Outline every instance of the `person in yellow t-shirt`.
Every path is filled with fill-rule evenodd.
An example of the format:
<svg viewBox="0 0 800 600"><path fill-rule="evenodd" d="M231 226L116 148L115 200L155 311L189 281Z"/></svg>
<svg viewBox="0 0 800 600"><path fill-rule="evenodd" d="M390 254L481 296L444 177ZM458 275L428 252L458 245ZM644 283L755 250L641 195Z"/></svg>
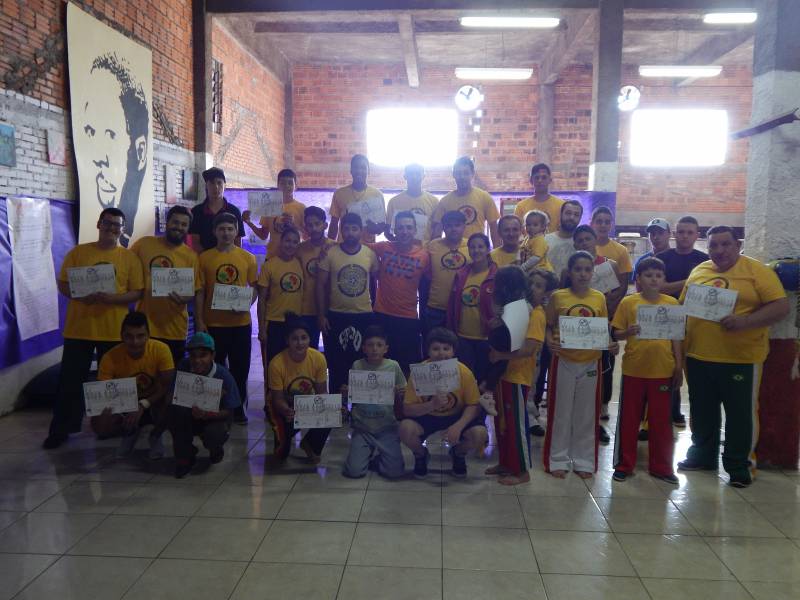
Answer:
<svg viewBox="0 0 800 600"><path fill-rule="evenodd" d="M530 210L539 210L548 215L549 219L545 233L555 232L559 230L561 206L565 203L562 199L549 193L549 189L552 182L551 168L544 163L534 164L531 170L530 181L534 188L534 195L522 200L516 205L514 214L522 219Z"/></svg>
<svg viewBox="0 0 800 600"><path fill-rule="evenodd" d="M220 309L212 308L215 290L223 289L216 286L229 286L240 295L249 296L250 306L256 299L255 286L258 276L256 259L253 255L235 245L238 228L236 219L227 213L220 213L215 217L213 231L217 241L217 246L202 253L199 258L204 286L198 293L197 302L198 309L195 313L195 331L206 331L214 338L216 349L215 359L220 364L226 366L236 381L243 406L235 410L234 419L237 424L246 424L247 384L250 369L252 325L249 305L246 310Z"/></svg>
<svg viewBox="0 0 800 600"><path fill-rule="evenodd" d="M430 283L427 304L422 310L423 337L427 335L433 328L445 326L447 318L447 308L450 294L457 272L471 262L466 241L463 236L466 219L461 211L449 211L443 215L442 222L444 237L431 240L425 246L430 256L429 267L424 276Z"/></svg>
<svg viewBox="0 0 800 600"><path fill-rule="evenodd" d="M196 295L203 285L197 254L185 244L192 217L191 212L183 206L173 206L167 213L166 231L163 237L150 236L138 239L131 249L142 261L145 288L144 295L135 308L147 315L150 327L150 333L153 338L165 342L170 348L174 361L177 365L184 356L186 338L188 334L188 316L187 305L195 300ZM181 296L174 291L164 297L154 297L152 291L152 271L156 269L189 269L193 270L194 292L191 296ZM199 310L200 304L195 303L195 310Z"/></svg>
<svg viewBox="0 0 800 600"><path fill-rule="evenodd" d="M550 271L554 270L547 257L549 247L544 235L548 227L549 219L548 214L538 209L533 209L524 214L524 224L526 235L523 239L520 248L521 267L528 272L535 268Z"/></svg>
<svg viewBox="0 0 800 600"><path fill-rule="evenodd" d="M430 228L430 222L434 211L439 202L438 198L428 192L422 190L422 183L425 173L423 165L411 164L404 167L404 178L407 183L407 189L401 193L391 198L387 205L386 231L384 233L389 237L395 226L394 219L399 212L408 211L412 212L415 216L417 227L415 238L423 243L431 239Z"/></svg>
<svg viewBox="0 0 800 600"><path fill-rule="evenodd" d="M352 184L339 188L334 192L330 208L330 224L328 230L328 238L341 241L343 237L340 233L339 228L340 222L344 215L348 213L348 207L355 203L378 197L383 201L383 193L378 189L367 184L367 178L369 174L369 161L367 157L361 154L356 154L351 158L350 171ZM363 242L375 242L375 235L383 232L386 227L386 222L378 223L367 221L363 226Z"/></svg>
<svg viewBox="0 0 800 600"><path fill-rule="evenodd" d="M708 305L718 302L717 297L706 288L725 289L737 292L733 311L718 322L691 316L687 318L686 347L686 375L690 393L690 411L693 445L688 449L686 459L678 463L679 470L717 470L720 438L720 402L725 410L725 443L722 455L723 466L730 476L729 485L742 488L751 485L755 467L754 445L757 440L757 427L753 415L757 411L759 387L763 363L768 353L768 327L787 316L791 307L779 279L773 270L751 258L740 254L741 244L730 226L716 226L708 230L708 251L710 259L694 268L688 278L680 299L682 303L687 303L687 293L697 291L691 286L705 286L706 294L701 303Z"/></svg>
<svg viewBox="0 0 800 600"><path fill-rule="evenodd" d="M671 413L672 389L682 384L682 344L680 340L642 338L638 312L639 306L659 306L654 318L667 322L669 318L666 307L679 305L676 299L661 293L665 280L665 264L657 258L649 257L637 262L636 283L641 292L628 296L622 300L612 322L615 338L619 340L627 340L622 360L622 375L621 398L614 452L615 462L613 480L624 481L633 474L636 462L639 424L646 405L649 422L649 471L652 476L674 485L678 483L672 467L674 447Z"/></svg>
<svg viewBox="0 0 800 600"><path fill-rule="evenodd" d="M122 437L116 453L119 458L131 455L142 428L150 423L154 426L149 437L149 458L154 460L164 457L164 448L161 437L166 427L166 409L169 403L167 394L171 386L175 367L169 347L165 343L151 338L146 314L138 311L127 313L121 328L122 342L104 354L98 368L98 382L135 377L139 402L138 411L112 415L109 409L91 420L97 434L105 436L121 433Z"/></svg>
<svg viewBox="0 0 800 600"><path fill-rule="evenodd" d="M548 421L543 453L544 469L556 478L564 478L570 467L583 479L591 478L597 467L597 457L601 382L600 369L601 349L570 349L561 347L559 317L608 318L605 295L589 287L594 270L594 258L588 253L580 250L571 256L567 265L570 287L554 291L546 307L547 325L547 341L553 358L550 369L550 388L548 392ZM615 353L618 348L616 342L610 342L608 350ZM578 326L589 327L588 321Z"/></svg>
<svg viewBox="0 0 800 600"><path fill-rule="evenodd" d="M327 228L327 216L324 210L315 206L305 208L304 215L304 227L307 239L300 244L297 251L297 256L301 263L303 271L303 285L300 315L307 325L310 333L310 347L317 350L319 346L320 332L318 323L315 291L319 266L322 255L327 253L337 243L325 236L325 232Z"/></svg>
<svg viewBox="0 0 800 600"><path fill-rule="evenodd" d="M43 449L55 449L67 440L70 433L80 432L84 414L82 385L88 378L95 351L99 361L106 352L119 342L120 325L128 311L128 305L135 302L141 297L144 286L141 263L136 254L120 246L119 241L125 222L124 212L116 208L108 208L101 211L97 224L99 241L77 245L69 251L63 261L57 281L58 292L69 299L63 336L64 344L57 394L48 436L43 443ZM115 293L96 292L80 297L73 297L69 281L70 270L74 268L87 268L87 277L92 276L88 269L100 264L110 264L114 266Z"/></svg>
<svg viewBox="0 0 800 600"><path fill-rule="evenodd" d="M493 249L490 254L492 259L499 268L510 265L516 265L520 264L521 256L520 249L522 226L522 222L520 218L514 215L505 215L498 220L498 234L502 242L502 245Z"/></svg>
<svg viewBox="0 0 800 600"><path fill-rule="evenodd" d="M268 239L266 254L269 258L277 253L282 231L287 227L293 227L302 232L305 205L295 199L293 195L297 186L297 175L292 169L282 169L277 176L277 187L282 193L283 198L282 215L274 217L261 217L258 226L251 221L251 211L247 210L242 213L242 221L250 227L254 234L263 240Z"/></svg>
<svg viewBox="0 0 800 600"><path fill-rule="evenodd" d="M466 216L466 226L464 235L468 238L474 233L485 233L487 223L489 234L494 245L499 243L497 228L497 221L500 215L493 198L485 191L472 185L475 174L475 165L469 157L460 157L455 161L452 172L456 185L456 190L447 194L442 198L434 211L431 221L431 239L441 238L442 228L442 216L447 212L453 210L460 210Z"/></svg>
<svg viewBox="0 0 800 600"><path fill-rule="evenodd" d="M405 391L403 409L404 419L400 422L399 432L401 441L413 452L415 461L414 476L422 478L427 475L430 454L423 444L426 438L436 432L442 431L444 439L449 442L452 462L452 472L455 477L462 478L467 476L466 455L470 450L484 448L488 440L488 434L484 422L485 417L478 402L479 394L476 380L469 368L462 363L458 363L460 382L458 389L451 392L442 392L432 396L417 396L412 373ZM458 340L452 331L439 327L432 330L426 338L428 362L444 361L454 358Z"/></svg>

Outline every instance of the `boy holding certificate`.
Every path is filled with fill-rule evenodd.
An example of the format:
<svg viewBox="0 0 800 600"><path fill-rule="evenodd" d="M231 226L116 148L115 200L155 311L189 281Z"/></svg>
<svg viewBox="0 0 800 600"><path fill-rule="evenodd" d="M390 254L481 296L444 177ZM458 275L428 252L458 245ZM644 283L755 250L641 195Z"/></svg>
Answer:
<svg viewBox="0 0 800 600"><path fill-rule="evenodd" d="M636 460L639 424L646 404L649 418L649 471L652 476L672 484L679 483L672 467L674 444L671 422L671 400L672 388L681 386L683 361L681 341L677 339L643 339L637 316L639 305L678 306L677 300L660 292L665 281L665 265L657 258L649 257L636 263L636 283L641 292L627 297L622 300L611 323L617 340L627 339L622 362L622 386L614 454L614 481L624 481L633 474ZM662 313L666 319L666 308Z"/></svg>
<svg viewBox="0 0 800 600"><path fill-rule="evenodd" d="M352 478L363 478L372 466L382 476L391 479L399 477L404 473L404 463L401 450L396 413L401 409L403 393L407 382L398 362L384 357L389 349L386 333L378 326L369 326L365 332L362 347L365 357L354 362L350 373L351 383L349 389L352 406L352 434L349 452L343 468L343 475ZM382 398L382 403L363 403L353 385L355 376L367 381L359 381L360 387L378 388L377 373L389 373L393 384L388 398ZM343 395L349 391L343 388Z"/></svg>
<svg viewBox="0 0 800 600"><path fill-rule="evenodd" d="M459 382L451 391L442 390L432 395L419 396L416 391L413 374L409 379L404 396L403 412L405 417L400 424L400 440L415 454L414 475L421 478L427 476L430 453L423 443L433 433L442 432L444 440L449 442L452 462L452 474L461 479L467 476L466 455L470 449L481 449L485 447L488 436L479 402L479 391L475 377L465 365L457 362ZM459 338L451 331L444 328L434 328L425 339L429 358L426 363L446 361L454 358Z"/></svg>

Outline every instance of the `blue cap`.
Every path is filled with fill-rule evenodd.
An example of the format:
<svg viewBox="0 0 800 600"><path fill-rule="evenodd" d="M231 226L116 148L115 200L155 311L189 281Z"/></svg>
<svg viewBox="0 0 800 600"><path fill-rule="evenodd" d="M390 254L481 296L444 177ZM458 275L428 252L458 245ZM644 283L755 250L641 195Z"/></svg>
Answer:
<svg viewBox="0 0 800 600"><path fill-rule="evenodd" d="M215 343L213 338L208 333L202 332L196 332L190 339L186 346L188 350L199 348L204 348L215 352Z"/></svg>

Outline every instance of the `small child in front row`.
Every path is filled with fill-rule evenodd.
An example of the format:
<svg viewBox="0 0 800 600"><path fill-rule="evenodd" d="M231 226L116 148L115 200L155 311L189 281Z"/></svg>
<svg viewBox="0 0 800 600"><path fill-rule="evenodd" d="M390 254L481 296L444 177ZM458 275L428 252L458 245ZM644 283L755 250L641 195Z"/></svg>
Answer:
<svg viewBox="0 0 800 600"><path fill-rule="evenodd" d="M627 341L622 361L622 384L614 452L614 481L624 481L633 474L636 462L639 425L646 405L648 410L649 426L648 448L649 452L649 471L652 476L672 484L677 484L678 480L673 471L673 459L674 443L671 413L671 394L673 387L681 385L683 360L681 342L677 340L639 339L640 327L637 323L637 310L639 305L678 305L677 300L660 292L665 281L665 265L660 259L652 257L637 262L635 274L639 293L628 296L621 301L612 322L616 339Z"/></svg>
<svg viewBox="0 0 800 600"><path fill-rule="evenodd" d="M343 468L343 475L352 478L364 478L372 465L381 476L391 479L401 477L404 472L404 464L398 431L398 423L395 415L402 409L401 405L406 384L406 379L397 361L385 358L389 348L385 331L379 326L370 326L365 330L362 347L365 357L354 362L351 369L359 371L387 371L393 373L395 385L394 405L368 404L353 404L351 412L352 431L349 452ZM343 386L343 397L346 397L347 389Z"/></svg>
<svg viewBox="0 0 800 600"><path fill-rule="evenodd" d="M524 225L527 235L523 239L520 248L521 267L528 272L534 268L538 268L550 271L554 269L547 259L547 253L549 248L544 236L550 221L549 215L543 211L534 209L527 212L524 217Z"/></svg>

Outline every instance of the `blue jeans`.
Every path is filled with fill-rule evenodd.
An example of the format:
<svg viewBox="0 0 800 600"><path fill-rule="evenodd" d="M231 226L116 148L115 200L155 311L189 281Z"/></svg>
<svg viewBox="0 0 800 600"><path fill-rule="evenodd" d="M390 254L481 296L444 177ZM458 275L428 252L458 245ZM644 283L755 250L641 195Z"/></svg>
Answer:
<svg viewBox="0 0 800 600"><path fill-rule="evenodd" d="M405 467L397 428L394 427L375 434L353 429L349 452L343 468L343 475L347 477L356 478L364 477L368 472L371 458L375 453L378 473L384 477L392 479L403 475Z"/></svg>

